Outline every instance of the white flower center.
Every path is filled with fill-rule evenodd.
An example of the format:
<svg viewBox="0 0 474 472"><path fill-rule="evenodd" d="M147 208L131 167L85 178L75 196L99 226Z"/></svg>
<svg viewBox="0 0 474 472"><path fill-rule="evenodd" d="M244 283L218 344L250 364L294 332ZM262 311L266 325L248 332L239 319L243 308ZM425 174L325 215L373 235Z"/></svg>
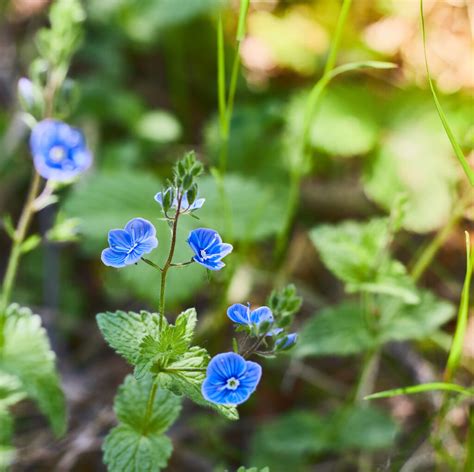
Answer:
<svg viewBox="0 0 474 472"><path fill-rule="evenodd" d="M54 146L50 149L49 154L50 160L56 163L59 163L64 160L66 156L66 152L64 148L61 146Z"/></svg>
<svg viewBox="0 0 474 472"><path fill-rule="evenodd" d="M240 381L234 377L232 377L228 379L226 384L225 387L230 390L235 390L239 387L240 383Z"/></svg>
<svg viewBox="0 0 474 472"><path fill-rule="evenodd" d="M134 243L133 245L127 252L129 255L138 245L138 243Z"/></svg>
<svg viewBox="0 0 474 472"><path fill-rule="evenodd" d="M206 260L210 258L210 256L206 253L205 249L201 249L200 251L200 255L203 260Z"/></svg>

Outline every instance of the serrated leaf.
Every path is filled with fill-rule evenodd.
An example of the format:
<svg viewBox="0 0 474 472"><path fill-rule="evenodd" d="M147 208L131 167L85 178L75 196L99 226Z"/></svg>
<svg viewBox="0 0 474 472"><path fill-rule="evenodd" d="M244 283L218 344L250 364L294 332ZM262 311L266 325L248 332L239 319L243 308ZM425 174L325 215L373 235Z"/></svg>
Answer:
<svg viewBox="0 0 474 472"><path fill-rule="evenodd" d="M137 368L135 372L138 378L145 375L153 365L156 365L159 371L167 367L181 356L187 352L192 339L197 321L197 314L195 309L191 308L182 313L178 316L174 325L170 324L164 319L161 332L157 329L149 330L142 339L139 346L139 354L135 362Z"/></svg>
<svg viewBox="0 0 474 472"><path fill-rule="evenodd" d="M428 291L419 291L419 304L405 304L401 299L389 297L381 297L376 306L379 315L376 319L372 314L366 315L361 304L353 303L347 303L327 308L306 322L301 329L298 342L293 349L293 355L299 357L329 355L348 355L366 351L390 341L398 341L423 338L429 335L454 315L454 307L447 302L438 299Z"/></svg>
<svg viewBox="0 0 474 472"><path fill-rule="evenodd" d="M239 418L237 410L235 407L220 405L206 401L202 395L201 390L201 386L206 374L205 370L210 359L210 357L206 350L197 346L193 346L174 362L168 365L165 371L158 374L158 382L171 389L178 394L184 395L199 405L209 407L214 409L229 419L234 420Z"/></svg>
<svg viewBox="0 0 474 472"><path fill-rule="evenodd" d="M136 431L128 425L119 425L111 430L106 438L103 446L104 454L104 462L108 467L109 472L156 472L165 467L172 452L172 444L170 440L167 436L160 434L152 433L145 436Z"/></svg>
<svg viewBox="0 0 474 472"><path fill-rule="evenodd" d="M402 298L407 303L415 303L419 301L415 285L408 275L403 264L386 256L386 248L389 238L389 222L387 218L371 219L366 222L347 221L336 225L321 225L311 230L310 236L319 253L322 260L331 272L345 283L347 291L351 293L364 291L372 293L384 294Z"/></svg>
<svg viewBox="0 0 474 472"><path fill-rule="evenodd" d="M116 352L124 357L130 364L135 365L140 351L140 345L144 337L148 334L158 329L160 315L156 313L150 313L143 310L139 313L131 312L118 311L116 312L107 312L98 314L96 318L99 327L106 341Z"/></svg>
<svg viewBox="0 0 474 472"><path fill-rule="evenodd" d="M0 371L0 410L7 408L7 407L15 404L23 399L26 395L21 382L15 375L8 374L4 372Z"/></svg>
<svg viewBox="0 0 474 472"><path fill-rule="evenodd" d="M299 332L298 342L293 349L292 355L299 357L329 355L347 355L365 351L370 349L376 345L375 334L369 329L360 304L347 302L333 307L326 308L305 323Z"/></svg>
<svg viewBox="0 0 474 472"><path fill-rule="evenodd" d="M38 404L40 410L47 416L56 435L60 436L64 433L66 426L66 418L65 401L55 364L56 358L50 346L46 331L41 325L41 318L37 315L33 314L30 309L21 307L13 303L7 309L7 314L4 329L4 343L0 351L0 371L16 376L21 382L24 389L30 398L34 399Z"/></svg>
<svg viewBox="0 0 474 472"><path fill-rule="evenodd" d="M154 400L151 415L147 415L148 402L154 381L153 376L147 376L139 381L130 374L119 388L114 405L114 409L121 424L110 431L103 445L104 455L104 461L111 472L146 471L154 472L166 466L172 451L172 444L168 437L163 434L175 421L181 411L181 399L168 390L158 388Z"/></svg>
<svg viewBox="0 0 474 472"><path fill-rule="evenodd" d="M148 400L153 383L153 376L148 376L143 379L138 380L131 375L128 375L123 383L119 388L114 405L114 409L120 422L129 426L139 432L145 431L159 434L164 432L172 425L179 415L181 408L181 399L169 391L164 389L158 388L154 401L151 416L145 419Z"/></svg>

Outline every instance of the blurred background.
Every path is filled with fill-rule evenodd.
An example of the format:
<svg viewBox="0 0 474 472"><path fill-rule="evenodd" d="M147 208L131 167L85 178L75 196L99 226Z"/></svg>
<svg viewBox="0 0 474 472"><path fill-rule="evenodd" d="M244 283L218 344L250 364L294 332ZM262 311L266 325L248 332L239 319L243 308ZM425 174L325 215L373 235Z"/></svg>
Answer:
<svg viewBox="0 0 474 472"><path fill-rule="evenodd" d="M287 215L291 171L294 167L309 89L322 74L341 5L337 0L252 0L247 19L247 34L240 47L241 65L230 132L225 186L230 207L223 211L216 181L210 173L200 180L200 194L207 199L198 221L186 221L181 228L177 260L190 257L184 241L191 227L214 227L236 246L227 271L209 280L204 270L195 266L171 275L167 296L170 315L194 304L198 308L200 342L212 353L228 350L233 332L225 316L226 306L237 301L263 305L273 287L292 281L305 301L296 321L300 328L322 309L347 298L342 284L325 268L308 234L315 225L388 214L401 193L408 202L402 230L393 243L394 255L410 267L419 251L443 228L449 227L440 249L420 283L456 306L459 301L465 269L464 229L472 229L474 197L444 133L427 85L417 0L354 0L344 31L337 64L368 59L396 62L397 69L359 71L339 77L329 85L309 129L311 165L301 171L297 209L292 219ZM46 239L40 249L24 257L13 299L42 315L57 355L71 415L68 436L57 442L33 405L25 401L16 407L18 456L15 471L103 471L100 448L103 437L114 423L113 395L130 368L105 345L95 323L95 313L107 310L156 309L159 278L147 265L112 271L99 262L109 229L123 226L132 217L140 216L156 222L160 243L166 248L168 232L154 199L175 160L192 148L209 169L218 165L220 143L217 98L216 28L218 11L223 13L227 72L232 67L239 6L238 1L204 0L86 0L85 38L69 73L77 82L77 104L69 121L83 129L95 156L94 167L79 183L61 191L61 203L41 212L34 226ZM372 470L401 470L427 438L436 404L431 397L399 397L378 403L378 409L339 414L357 383L362 356L342 357L312 349L265 362L264 378L256 394L241 409L241 421L232 423L186 402L183 414L170 432L175 448L168 470L185 471L235 470L239 465L270 466L271 471L317 471L358 470L361 454L372 454ZM31 162L27 144L28 130L19 113L15 87L36 55L34 35L47 21L48 0L3 0L0 23L0 214L19 215L30 177ZM474 129L472 93L474 86L473 32L474 3L460 0L424 1L430 69L450 124L472 164ZM388 343L374 390L397 387L438 378L447 352L430 340L413 343ZM54 220L62 221L75 241L57 243L45 237ZM474 325L470 323L466 341L467 376L474 371ZM10 249L7 236L0 232L0 268L2 272ZM462 429L468 423L461 407L449 419ZM342 424L328 435L322 432L330 422ZM459 215L459 201L470 202ZM453 324L446 324L443 333L452 333ZM422 462L418 470L434 470Z"/></svg>

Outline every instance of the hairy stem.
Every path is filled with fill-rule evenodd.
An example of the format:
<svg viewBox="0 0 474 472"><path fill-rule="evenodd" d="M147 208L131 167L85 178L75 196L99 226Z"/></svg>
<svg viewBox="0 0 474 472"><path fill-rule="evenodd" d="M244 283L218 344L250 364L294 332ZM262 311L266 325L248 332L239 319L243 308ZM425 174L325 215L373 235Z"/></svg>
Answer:
<svg viewBox="0 0 474 472"><path fill-rule="evenodd" d="M153 411L153 406L157 391L158 386L156 381L154 381L150 391L145 414L145 420L144 424L145 424L143 433L146 434L148 425Z"/></svg>
<svg viewBox="0 0 474 472"><path fill-rule="evenodd" d="M22 252L21 246L25 239L34 211L34 202L39 192L41 177L36 171L34 171L26 201L21 214L15 233L12 247L3 281L2 290L2 297L0 303L0 328L3 328L5 315L5 311L9 303L16 276Z"/></svg>
<svg viewBox="0 0 474 472"><path fill-rule="evenodd" d="M165 301L166 279L169 268L172 266L172 262L175 250L177 235L178 220L179 220L181 205L183 195L182 194L178 196L178 203L175 215L173 221L171 242L168 257L161 271L160 297L159 306L159 312L160 316L159 323L159 332L161 333L163 326L163 319L165 316Z"/></svg>

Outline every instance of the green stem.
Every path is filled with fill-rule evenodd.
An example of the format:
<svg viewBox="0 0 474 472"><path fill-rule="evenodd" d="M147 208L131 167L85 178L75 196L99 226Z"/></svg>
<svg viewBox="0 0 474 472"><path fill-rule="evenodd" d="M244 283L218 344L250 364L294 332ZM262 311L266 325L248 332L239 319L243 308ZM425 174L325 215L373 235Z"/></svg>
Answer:
<svg viewBox="0 0 474 472"><path fill-rule="evenodd" d="M278 237L276 249L276 255L277 259L281 257L286 246L296 210L297 210L300 191L300 184L309 160L309 154L307 151L307 143L312 120L317 105L324 89L331 79L331 73L334 68L342 36L342 32L345 25L352 1L353 0L344 0L342 5L331 46L322 76L310 93L306 107L302 135L300 141L300 146L301 162L292 166L290 173L289 193L285 224Z"/></svg>
<svg viewBox="0 0 474 472"><path fill-rule="evenodd" d="M160 297L159 306L159 312L160 316L159 323L159 332L161 333L163 326L163 320L165 316L165 301L166 279L169 268L172 267L172 261L174 254L176 245L177 233L178 222L180 214L181 204L182 198L182 194L178 196L178 203L176 212L173 220L172 231L172 235L169 254L167 259L161 271Z"/></svg>
<svg viewBox="0 0 474 472"><path fill-rule="evenodd" d="M144 428L143 433L146 434L148 425L149 424L149 420L151 417L153 410L154 401L156 396L158 386L156 381L154 381L150 391L149 397L147 403L147 404L144 421Z"/></svg>
<svg viewBox="0 0 474 472"><path fill-rule="evenodd" d="M466 458L464 466L464 472L470 472L474 470L474 405L471 404L469 408L469 425L467 439Z"/></svg>
<svg viewBox="0 0 474 472"><path fill-rule="evenodd" d="M452 216L448 222L437 234L432 240L424 249L414 264L410 272L412 277L415 282L419 281L422 276L431 263L434 258L455 227L462 217L464 210L464 205L460 205L457 209L454 210Z"/></svg>
<svg viewBox="0 0 474 472"><path fill-rule="evenodd" d="M150 260L146 258L142 257L143 262L144 262L154 268L160 271L164 270L161 267Z"/></svg>
<svg viewBox="0 0 474 472"><path fill-rule="evenodd" d="M27 233L34 211L34 202L39 192L41 178L39 174L35 171L31 181L29 192L18 223L4 278L2 288L2 297L0 303L0 331L2 331L5 315L5 311L9 303L22 252L21 247Z"/></svg>

